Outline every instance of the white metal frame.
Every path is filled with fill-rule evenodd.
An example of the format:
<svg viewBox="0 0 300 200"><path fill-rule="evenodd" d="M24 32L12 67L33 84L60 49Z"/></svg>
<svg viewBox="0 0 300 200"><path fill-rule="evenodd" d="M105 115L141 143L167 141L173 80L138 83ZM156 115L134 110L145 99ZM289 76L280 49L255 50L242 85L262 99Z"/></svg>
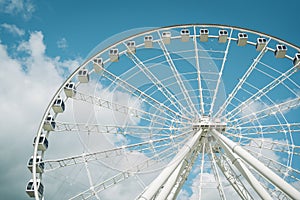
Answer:
<svg viewBox="0 0 300 200"><path fill-rule="evenodd" d="M154 107L161 107L166 110L168 116L180 116L186 120L180 123L190 123L188 113L192 113L200 118L205 113L201 82L201 77L197 43L197 29L202 28L210 28L229 29L231 30L228 40L221 69L209 113L211 115L213 114L214 104L218 90L229 47L231 40L238 40L232 37L232 31L245 32L255 34L268 39L267 44L254 60L247 71L233 90L220 109L213 117L227 120L235 117L240 111L241 106L248 103L252 103L254 99L260 98L265 95L274 88L289 78L298 71L299 64L294 66L279 76L275 77L273 81L253 95L243 104L241 104L228 113L223 114L229 104L230 105L236 94L246 82L248 77L260 62L267 51L276 51L267 45L272 40L285 45L300 52L300 48L292 44L270 35L251 30L238 27L210 24L192 24L188 25L178 25L150 30L124 39L98 52L89 58L79 67L73 73L57 91L50 102L48 107L45 112L37 132L36 142L41 137L43 124L54 102L62 92L65 85L75 78L78 72L83 69L95 59L113 47L124 44L124 41L130 41L139 36L156 34L160 37L152 42L158 44L163 52L166 60L171 68L178 83L181 91L189 105L189 108L185 108L181 103L177 104L172 95L164 86L160 84L160 80L147 69L147 65L134 54L127 55L149 78L157 88L162 88L167 99L182 112L175 112L149 95L112 73L104 67L103 70L104 76L112 80L129 92L133 91L138 92L140 97ZM227 167L228 163L227 158L214 154L211 144L206 141L209 134L215 138L217 143L240 172L261 198L266 199L272 199L269 192L263 186L252 172L252 168L269 182L274 185L291 199L296 199L300 197L300 192L256 158L239 144L234 142L218 131L213 129L207 132L207 129L201 129L192 134L189 130L184 130L184 134L175 137L187 136L190 137L167 167L162 172L145 190L140 196L139 199L149 200L154 198L157 199L175 199L184 182L184 180L188 175L197 155L202 155L201 175L204 169L204 155L209 149L213 162L213 166L220 185L220 194L226 198L223 191L221 182L216 168L218 167L228 179L235 180L229 182L241 197L245 199L252 199L251 195L246 191L244 184L234 176L234 172ZM177 28L188 28L192 28L195 33L190 35L193 39L196 62L200 108L200 112L197 110L173 61L166 46L162 41L161 34L162 31L168 31ZM161 119L161 116L141 110L130 108L115 104L109 101L84 94L77 91L76 98L80 100L111 109L128 114L133 112L136 115L143 116L144 119L159 124L159 120L153 121L152 118L156 118ZM79 161L83 162L89 175L90 189L77 195L86 198L95 195L97 199L101 199L96 194L104 188L109 180L103 182L99 184L94 184L90 175L87 161L90 155L81 155L59 160L44 160L45 164L53 163L64 166L75 164ZM294 98L289 101L269 107L260 111L257 120L266 116L273 112L281 112L288 108L298 106L300 102L299 98ZM78 124L57 123L57 128L53 131L66 130L83 130L101 132L98 125L90 126L82 126ZM37 180L42 180L43 175L37 173L36 162L36 156L44 157L44 152L38 152L38 142L34 145L32 173L35 188L37 188ZM125 179L132 175L130 169L111 178L116 183ZM120 147L107 152L98 152L91 155L106 155L109 153L120 153ZM295 130L300 130L300 125L297 123L293 124L285 124L289 131L296 126ZM261 129L266 128L271 132L281 130L275 126L260 126ZM150 142L147 142L125 147L127 148L149 146ZM120 130L120 127L108 127L101 127L110 131ZM132 134L138 130L142 130L146 132L142 127L132 127ZM174 139L170 137L161 140L151 141L156 143ZM34 191L36 200L40 198L37 190ZM126 54L127 49L119 53L119 56ZM283 146L286 144L274 143L276 147ZM255 45L255 43L248 40L246 44ZM287 54L285 58L292 60L294 59ZM209 38L217 38L217 35L209 35ZM135 48L139 48L144 44L137 44ZM103 61L104 65L110 61L108 59ZM257 133L256 127L253 127L253 133ZM279 124L280 129L286 126L283 124ZM235 129L229 125L226 129ZM288 148L296 146L287 144ZM50 132L49 131L45 134L48 138ZM180 37L172 36L172 40ZM270 150L276 150L273 146ZM148 159L147 164L152 161ZM54 118L58 115L55 112ZM64 102L69 99L67 97ZM169 120L165 118L161 120ZM247 130L251 130L251 126ZM189 158L189 162L185 161ZM269 163L277 163L275 161ZM247 166L251 166L250 170ZM53 167L51 170L57 169Z"/></svg>

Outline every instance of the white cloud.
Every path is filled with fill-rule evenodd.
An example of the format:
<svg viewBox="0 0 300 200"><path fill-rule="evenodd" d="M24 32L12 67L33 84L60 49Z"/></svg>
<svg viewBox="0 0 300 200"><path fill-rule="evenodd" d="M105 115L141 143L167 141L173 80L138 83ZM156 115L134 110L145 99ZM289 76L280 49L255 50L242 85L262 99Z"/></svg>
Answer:
<svg viewBox="0 0 300 200"><path fill-rule="evenodd" d="M31 18L33 13L35 12L36 8L32 1L33 0L9 0L7 1L4 0L0 1L0 12L6 13L14 16L16 15L20 15L24 18L22 19L28 20Z"/></svg>
<svg viewBox="0 0 300 200"><path fill-rule="evenodd" d="M16 25L12 24L3 23L2 25L1 23L1 27L5 29L9 32L13 34L13 35L22 36L26 33L25 32L24 30L17 27Z"/></svg>
<svg viewBox="0 0 300 200"><path fill-rule="evenodd" d="M50 57L46 55L46 46L43 41L44 37L43 32L37 31L30 33L29 39L21 42L16 51L22 54L22 58L12 56L8 54L10 46L6 46L0 43L0 68L2 71L0 74L0 111L4 114L0 116L1 123L0 146L1 150L0 155L3 165L0 166L0 171L5 173L0 180L0 185L5 185L13 180L17 182L16 184L10 184L10 189L6 187L2 187L0 191L4 199L23 199L25 195L24 189L27 181L32 177L26 166L27 161L32 154L32 141L35 135L40 120L46 107L54 93L65 78L67 69L68 74L74 70L74 67L79 66L79 60L63 60L59 57ZM114 93L107 91L106 93L117 103L139 107L137 99L129 96L120 92ZM126 166L131 165L137 159L145 156L141 154L129 154L122 161L127 163ZM134 124L138 122L135 118L114 119L113 116L109 121L120 120L122 121L127 120ZM136 184L132 184L132 190L136 195ZM17 192L13 194L6 192L12 190ZM147 183L148 178L143 178ZM64 140L68 142L71 140Z"/></svg>
<svg viewBox="0 0 300 200"><path fill-rule="evenodd" d="M217 190L218 185L215 178L213 173L212 172L210 173L204 172L202 176L202 184L200 184L200 173L195 174L192 172L194 176L194 177L191 181L191 185L190 187L191 191L190 195L184 188L179 194L178 199L182 199L183 200L187 199L192 200L198 200L200 196L199 197L200 189L199 187L201 186L201 199L221 199L220 196L218 189ZM221 172L222 171L218 170L225 195L227 199L240 199L236 192L225 177Z"/></svg>
<svg viewBox="0 0 300 200"><path fill-rule="evenodd" d="M66 49L68 47L67 40L65 38L61 38L61 39L57 41L57 47L61 49Z"/></svg>
<svg viewBox="0 0 300 200"><path fill-rule="evenodd" d="M217 199L219 198L219 194L217 190L216 189L216 183L215 178L213 174L205 173L203 173L202 177L203 175L202 181L203 181L202 185L201 198L206 199ZM198 199L199 197L200 176L200 174L194 178L192 185L192 189L193 193L190 198L191 199ZM204 189L206 188L212 188L210 189ZM215 189L212 189L213 188Z"/></svg>
<svg viewBox="0 0 300 200"><path fill-rule="evenodd" d="M300 105L298 99L299 95L298 93L296 98L294 98L290 97L276 102L276 101L272 104L268 104L264 102L260 101L251 101L245 105L244 101L240 106L240 111L238 111L238 114L242 119L244 121L254 120L259 114L259 118L263 117L266 118L266 116L270 115L281 114L285 114L289 113L292 109L298 109Z"/></svg>
<svg viewBox="0 0 300 200"><path fill-rule="evenodd" d="M112 197L115 199L134 199L145 189L144 187L151 183L156 177L158 175L159 171L157 171L157 169L161 169L162 164L158 163L148 169L148 168L141 173L139 174L134 175L128 179L123 182L121 182L108 189L103 191L104 192L98 193L102 200L103 199L107 200L112 199ZM120 158L122 159L117 159L118 163L118 167L116 167L120 169L123 168L123 170L128 169L130 169L138 163L141 163L149 159L149 158L144 155L144 154L137 152L127 152L125 157ZM135 167L132 169L136 170Z"/></svg>
<svg viewBox="0 0 300 200"><path fill-rule="evenodd" d="M43 41L43 36L42 32L32 32L28 41L24 41L18 49L18 51L27 51L26 55L20 59L12 57L8 53L9 47L0 43L0 67L1 71L0 76L0 109L2 114L0 117L1 124L0 125L1 130L0 137L0 154L1 162L0 171L5 172L0 179L0 184L5 185L9 184L11 188L2 187L0 191L4 199L24 199L24 190L27 179L30 179L30 174L26 167L27 161L32 154L32 142L33 138L36 133L36 129L46 107L52 96L64 79L60 74L58 69L65 67L70 63L79 64L77 61L65 60L61 60L58 58L51 58L44 54L46 47ZM14 179L15 183L10 182ZM14 190L14 193L8 192ZM27 69L25 73L24 68Z"/></svg>
<svg viewBox="0 0 300 200"><path fill-rule="evenodd" d="M43 36L42 32L38 31L39 32L35 32L31 33L29 41L26 41L20 44L18 50L23 51L27 51L31 56L32 57L31 60L35 60L36 61L42 59L48 60L47 59L49 58L43 57L45 53L46 47L43 42Z"/></svg>
<svg viewBox="0 0 300 200"><path fill-rule="evenodd" d="M264 109L266 107L262 102L258 101L252 101L252 102L245 104L242 105L240 110L242 111L239 113L242 117L246 117L245 121L246 120L250 120L249 119L253 118L253 115L255 118L255 113L259 111Z"/></svg>

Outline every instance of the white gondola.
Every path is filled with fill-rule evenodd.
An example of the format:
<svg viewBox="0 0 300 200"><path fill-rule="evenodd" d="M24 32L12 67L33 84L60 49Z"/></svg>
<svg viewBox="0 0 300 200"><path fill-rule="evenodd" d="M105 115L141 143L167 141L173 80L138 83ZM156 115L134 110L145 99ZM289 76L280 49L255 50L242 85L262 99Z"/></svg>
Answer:
<svg viewBox="0 0 300 200"><path fill-rule="evenodd" d="M34 190L34 183L32 178L28 183L26 187L26 192L29 196L30 197L35 197ZM40 179L38 179L36 180L37 188L37 189L39 197L42 197L44 192L44 188L43 184L42 184Z"/></svg>
<svg viewBox="0 0 300 200"><path fill-rule="evenodd" d="M55 128L56 124L54 120L54 117L53 116L49 114L44 122L43 127L44 130L47 131L53 131Z"/></svg>
<svg viewBox="0 0 300 200"><path fill-rule="evenodd" d="M78 80L82 83L88 83L89 81L89 73L87 69L80 69L78 73Z"/></svg>
<svg viewBox="0 0 300 200"><path fill-rule="evenodd" d="M300 62L300 53L296 53L294 58L293 61L294 65L298 65L299 66L296 67L300 69L300 63L299 65Z"/></svg>
<svg viewBox="0 0 300 200"><path fill-rule="evenodd" d="M131 54L135 54L136 52L136 48L135 41L129 41L126 43L127 49L127 53Z"/></svg>
<svg viewBox="0 0 300 200"><path fill-rule="evenodd" d="M247 44L248 36L246 33L238 33L238 37L237 44L239 46L245 46Z"/></svg>
<svg viewBox="0 0 300 200"><path fill-rule="evenodd" d="M182 29L180 33L181 33L181 41L184 42L188 42L189 40L190 35L190 31L187 29Z"/></svg>
<svg viewBox="0 0 300 200"><path fill-rule="evenodd" d="M153 46L153 36L151 35L146 35L144 38L144 42L145 48L152 48Z"/></svg>
<svg viewBox="0 0 300 200"><path fill-rule="evenodd" d="M97 58L93 59L94 72L95 71L97 73L101 72L103 68L103 59L101 58Z"/></svg>
<svg viewBox="0 0 300 200"><path fill-rule="evenodd" d="M162 35L162 41L163 39L164 44L170 44L171 40L171 32L167 31L168 32L163 32Z"/></svg>
<svg viewBox="0 0 300 200"><path fill-rule="evenodd" d="M117 48L112 48L114 49L110 49L109 53L110 61L113 62L118 62L119 60L119 52Z"/></svg>
<svg viewBox="0 0 300 200"><path fill-rule="evenodd" d="M44 171L44 162L43 164L41 156L37 156L36 159L36 172L39 173L43 173ZM28 169L32 172L33 166L33 155L29 160L27 164Z"/></svg>
<svg viewBox="0 0 300 200"><path fill-rule="evenodd" d="M285 45L281 44L277 44L276 47L276 49L274 53L275 53L275 57L278 58L284 58L286 54L287 48Z"/></svg>
<svg viewBox="0 0 300 200"><path fill-rule="evenodd" d="M265 38L260 38L262 37L258 38L257 37L256 50L259 51L260 51L265 48L267 41Z"/></svg>
<svg viewBox="0 0 300 200"><path fill-rule="evenodd" d="M41 135L38 142L38 151L46 151L48 147L49 143L48 144L48 140L46 136L47 135ZM33 146L35 146L36 141L36 137L35 137L33 142Z"/></svg>
<svg viewBox="0 0 300 200"><path fill-rule="evenodd" d="M200 29L200 41L203 42L207 42L208 40L209 30L207 29Z"/></svg>
<svg viewBox="0 0 300 200"><path fill-rule="evenodd" d="M219 30L219 35L218 39L219 43L226 43L228 37L228 33L227 30Z"/></svg>
<svg viewBox="0 0 300 200"><path fill-rule="evenodd" d="M56 113L60 113L64 112L65 108L65 104L62 98L60 97L58 97L54 102L52 106L53 111Z"/></svg>
<svg viewBox="0 0 300 200"><path fill-rule="evenodd" d="M75 83L71 82L67 83L64 87L64 91L67 97L71 97L71 98L75 96L76 94L76 88Z"/></svg>

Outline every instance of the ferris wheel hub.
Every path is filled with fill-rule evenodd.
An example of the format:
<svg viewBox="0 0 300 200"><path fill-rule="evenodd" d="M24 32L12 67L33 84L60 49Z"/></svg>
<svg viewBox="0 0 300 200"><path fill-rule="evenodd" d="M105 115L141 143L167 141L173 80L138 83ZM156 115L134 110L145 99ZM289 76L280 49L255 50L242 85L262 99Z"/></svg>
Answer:
<svg viewBox="0 0 300 200"><path fill-rule="evenodd" d="M192 129L196 131L197 130L204 129L202 130L206 132L211 129L215 129L220 132L225 132L226 128L227 125L225 121L222 121L218 118L211 118L208 116L205 115L201 117L201 119L193 123L192 128Z"/></svg>

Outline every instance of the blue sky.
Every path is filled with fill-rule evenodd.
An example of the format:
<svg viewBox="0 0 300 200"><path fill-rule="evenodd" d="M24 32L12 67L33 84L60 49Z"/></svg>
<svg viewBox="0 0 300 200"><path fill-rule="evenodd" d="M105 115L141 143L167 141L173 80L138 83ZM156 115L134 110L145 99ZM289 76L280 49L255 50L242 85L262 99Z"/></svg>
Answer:
<svg viewBox="0 0 300 200"><path fill-rule="evenodd" d="M0 67L2 71L0 75L0 110L2 114L0 118L0 151L1 165L0 170L1 198L6 199L28 199L25 190L26 181L30 178L30 174L26 167L26 163L32 152L32 140L34 136L43 112L55 91L64 79L65 72L72 72L89 53L92 49L104 40L111 36L130 29L148 27L157 27L178 24L204 23L215 24L224 24L243 27L260 31L280 38L299 46L300 42L298 22L300 2L296 0L278 1L218 1L203 1L199 0L183 1L176 0L172 1L112 1L54 0L50 1L42 0L38 1L28 0L0 0ZM30 69L30 73L25 73Z"/></svg>
<svg viewBox="0 0 300 200"><path fill-rule="evenodd" d="M207 23L228 24L238 26L245 27L274 35L278 37L283 38L295 44L299 44L300 40L297 36L296 26L298 17L297 10L299 3L295 0L284 1L285 3L278 1L251 1L243 2L236 0L224 2L219 0L215 1L165 1L98 1L94 0L88 1L43 1L24 1L24 5L27 2L32 2L34 8L32 12L25 14L20 11L13 14L1 13L0 18L3 23L14 24L28 32L39 30L43 32L45 36L44 40L47 45L47 53L52 56L62 55L67 56L75 56L79 55L83 57L98 43L114 34L134 28L145 27L155 27L186 23ZM59 52L57 48L57 41L63 38L67 39L68 49L63 52ZM3 43L16 42L2 32L1 36Z"/></svg>

